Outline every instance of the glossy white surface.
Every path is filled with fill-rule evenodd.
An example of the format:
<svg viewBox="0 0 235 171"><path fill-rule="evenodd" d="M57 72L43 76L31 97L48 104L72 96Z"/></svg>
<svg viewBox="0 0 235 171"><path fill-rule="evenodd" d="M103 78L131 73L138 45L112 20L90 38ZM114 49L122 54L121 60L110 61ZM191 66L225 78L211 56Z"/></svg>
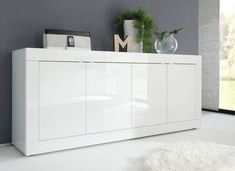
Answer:
<svg viewBox="0 0 235 171"><path fill-rule="evenodd" d="M132 126L137 127L153 125L159 124L167 122L166 117L166 65L162 64L133 64L132 67Z"/></svg>
<svg viewBox="0 0 235 171"><path fill-rule="evenodd" d="M74 62L40 62L39 65L39 140L53 139L58 138L78 135L85 134L86 126L86 96L85 98L86 92L86 68L85 64Z"/></svg>
<svg viewBox="0 0 235 171"><path fill-rule="evenodd" d="M167 116L168 122L174 122L188 120L192 120L196 118L196 76L195 78L196 72L196 67L195 65L175 64L173 65L168 65L167 68L167 100Z"/></svg>
<svg viewBox="0 0 235 171"><path fill-rule="evenodd" d="M103 132L105 131L118 130L127 128L131 128L131 64L109 63L91 63L87 65L87 133Z"/></svg>
<svg viewBox="0 0 235 171"><path fill-rule="evenodd" d="M12 141L18 149L24 153L26 152L26 146L25 148L26 138L26 133L25 129L26 125L26 107L24 98L21 97L25 97L26 91L25 86L26 88L26 79L25 72L22 72L23 68L26 68L26 62L20 58L15 58L12 62ZM18 56L24 56L24 51L19 51L21 52L17 52Z"/></svg>
<svg viewBox="0 0 235 171"><path fill-rule="evenodd" d="M12 132L12 144L26 155L31 155L104 143L183 130L198 128L200 124L201 110L201 57L189 55L166 55L131 53L99 52L95 51L89 52L84 52L72 50L59 50L26 48L26 49L17 50L13 52L13 112L12 119L13 123Z"/></svg>
<svg viewBox="0 0 235 171"><path fill-rule="evenodd" d="M15 54L21 54L25 61L62 61L60 62L66 61L74 61L97 62L109 62L140 63L192 63L198 63L201 61L201 57L196 55L190 55L172 54L174 55L168 54L157 54L151 53L153 54L141 53L122 52L100 51L90 51L88 52L86 51L72 50L52 49L32 48L23 48L25 49L20 49L12 52Z"/></svg>

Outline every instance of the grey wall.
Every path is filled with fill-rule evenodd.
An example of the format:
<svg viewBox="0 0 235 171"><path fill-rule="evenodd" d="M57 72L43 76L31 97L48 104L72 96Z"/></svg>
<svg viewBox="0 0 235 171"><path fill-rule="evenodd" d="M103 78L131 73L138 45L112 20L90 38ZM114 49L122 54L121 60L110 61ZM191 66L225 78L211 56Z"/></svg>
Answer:
<svg viewBox="0 0 235 171"><path fill-rule="evenodd" d="M179 27L185 27L185 31L181 32L177 37L179 44L179 49L177 53L190 54L198 54L198 0L113 0L100 0L96 1L92 0L1 0L0 3L0 143L6 143L11 142L11 56L11 50L27 47L42 47L42 35L45 28L69 29L74 30L85 30L91 32L92 44L92 50L112 50L113 24L115 17L120 14L123 10L136 8L140 6L145 6L153 18L161 29L165 29Z"/></svg>

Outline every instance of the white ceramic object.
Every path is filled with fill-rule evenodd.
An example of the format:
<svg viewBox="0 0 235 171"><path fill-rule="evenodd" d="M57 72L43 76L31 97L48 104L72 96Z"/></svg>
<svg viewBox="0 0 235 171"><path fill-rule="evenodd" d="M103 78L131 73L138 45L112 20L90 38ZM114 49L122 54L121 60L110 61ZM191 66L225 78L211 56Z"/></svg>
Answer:
<svg viewBox="0 0 235 171"><path fill-rule="evenodd" d="M137 31L135 27L134 26L134 20L125 20L123 26L124 32L124 36L131 36L131 43L130 41L131 45L130 52L141 52L139 53L143 52L143 42L138 43L136 40Z"/></svg>
<svg viewBox="0 0 235 171"><path fill-rule="evenodd" d="M26 155L31 155L104 143L115 141L191 129L199 127L201 114L201 57L190 55L168 55L93 51L87 52L83 51L27 48L25 49L17 50L13 52L13 60L12 117L12 144Z"/></svg>

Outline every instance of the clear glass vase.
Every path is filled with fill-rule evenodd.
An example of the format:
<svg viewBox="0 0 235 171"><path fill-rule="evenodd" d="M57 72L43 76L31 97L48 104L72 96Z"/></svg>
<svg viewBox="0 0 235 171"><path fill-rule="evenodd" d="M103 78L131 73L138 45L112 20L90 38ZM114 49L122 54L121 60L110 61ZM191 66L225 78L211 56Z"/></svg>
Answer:
<svg viewBox="0 0 235 171"><path fill-rule="evenodd" d="M172 34L168 36L161 41L157 39L156 39L155 43L155 47L156 53L161 54L174 54L176 51L178 47L178 43L174 36L174 34Z"/></svg>

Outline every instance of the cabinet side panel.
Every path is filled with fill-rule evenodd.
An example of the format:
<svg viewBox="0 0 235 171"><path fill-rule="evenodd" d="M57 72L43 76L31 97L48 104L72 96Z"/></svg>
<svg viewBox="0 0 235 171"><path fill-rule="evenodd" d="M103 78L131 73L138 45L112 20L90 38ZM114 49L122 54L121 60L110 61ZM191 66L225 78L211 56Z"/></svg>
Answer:
<svg viewBox="0 0 235 171"><path fill-rule="evenodd" d="M196 118L200 120L201 119L202 103L202 64L201 57L200 55L200 59L197 63L196 68Z"/></svg>
<svg viewBox="0 0 235 171"><path fill-rule="evenodd" d="M26 122L26 98L25 79L25 50L19 50L13 52L12 61L12 144L18 149L24 153L25 153L26 147L26 126L25 128Z"/></svg>
<svg viewBox="0 0 235 171"><path fill-rule="evenodd" d="M27 61L26 66L26 153L28 153L31 149L31 144L36 144L38 141L38 95L38 65L39 65L37 61Z"/></svg>

